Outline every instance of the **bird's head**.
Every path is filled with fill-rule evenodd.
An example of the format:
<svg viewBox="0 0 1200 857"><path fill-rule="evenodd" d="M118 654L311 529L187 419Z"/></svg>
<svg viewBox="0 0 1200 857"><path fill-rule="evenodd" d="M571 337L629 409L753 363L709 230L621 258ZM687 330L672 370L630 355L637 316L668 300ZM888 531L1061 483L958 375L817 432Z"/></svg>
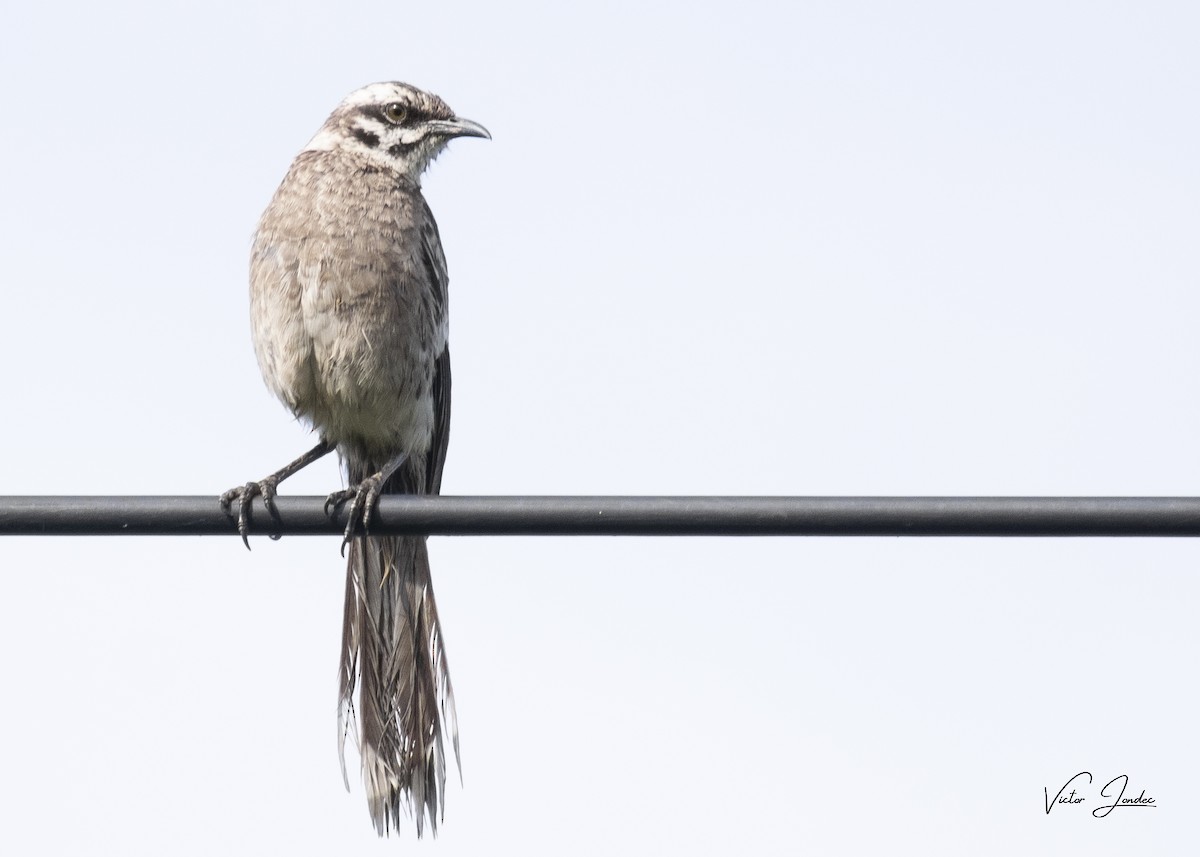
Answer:
<svg viewBox="0 0 1200 857"><path fill-rule="evenodd" d="M437 96L401 82L382 82L362 87L345 98L306 147L306 151L325 151L340 150L356 152L375 162L400 172L419 185L421 174L452 138L468 136L490 139L490 133L481 124L459 117Z"/></svg>

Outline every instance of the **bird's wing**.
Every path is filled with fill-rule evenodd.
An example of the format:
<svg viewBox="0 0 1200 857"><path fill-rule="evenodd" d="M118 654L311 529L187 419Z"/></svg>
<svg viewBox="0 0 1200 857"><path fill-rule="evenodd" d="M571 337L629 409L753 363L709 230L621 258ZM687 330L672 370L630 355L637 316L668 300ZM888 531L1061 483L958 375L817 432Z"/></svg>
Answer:
<svg viewBox="0 0 1200 857"><path fill-rule="evenodd" d="M426 469L428 490L429 494L439 494L443 469L447 453L450 422L451 382L450 356L448 345L437 360L433 385L434 405L434 431Z"/></svg>
<svg viewBox="0 0 1200 857"><path fill-rule="evenodd" d="M451 387L451 373L448 343L437 359L432 389L434 400L434 420L433 435L426 464L426 491L431 494L439 494L443 469L447 453L450 423ZM426 204L423 214L421 232L421 257L430 281L435 307L445 317L448 292L448 274L446 262L435 220Z"/></svg>

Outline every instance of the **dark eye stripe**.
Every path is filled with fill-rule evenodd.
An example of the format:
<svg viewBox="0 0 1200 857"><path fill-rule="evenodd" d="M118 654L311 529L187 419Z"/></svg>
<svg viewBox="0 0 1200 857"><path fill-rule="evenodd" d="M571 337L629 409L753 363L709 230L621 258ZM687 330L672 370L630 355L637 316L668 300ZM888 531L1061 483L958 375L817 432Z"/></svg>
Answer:
<svg viewBox="0 0 1200 857"><path fill-rule="evenodd" d="M386 117L383 106L371 104L362 106L358 108L360 114L383 124L392 125L397 124ZM417 124L426 121L431 118L431 114L414 106L406 106L407 115L402 124L407 125Z"/></svg>
<svg viewBox="0 0 1200 857"><path fill-rule="evenodd" d="M369 118L373 119L382 124L390 124L384 115L381 106L372 104L363 106L359 108L360 114Z"/></svg>

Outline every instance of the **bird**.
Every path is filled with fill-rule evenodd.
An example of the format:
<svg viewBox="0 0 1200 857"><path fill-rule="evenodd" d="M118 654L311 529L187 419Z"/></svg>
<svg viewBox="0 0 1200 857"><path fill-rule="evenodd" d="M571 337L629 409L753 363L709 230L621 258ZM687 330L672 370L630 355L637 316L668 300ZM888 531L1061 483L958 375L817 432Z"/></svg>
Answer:
<svg viewBox="0 0 1200 857"><path fill-rule="evenodd" d="M274 521L280 520L274 499L280 482L336 449L349 486L331 493L324 507L331 516L350 503L341 549L348 557L339 680L338 732L343 780L349 790L345 759L346 737L353 736L358 746L369 811L380 837L400 828L402 815L413 817L419 838L427 821L434 835L444 811L448 742L461 778L457 721L444 643L433 591L425 536L374 536L368 530L380 494L439 494L448 443L451 383L447 311L448 272L438 228L420 187L423 173L453 138L492 138L483 125L456 115L440 97L402 82L378 82L355 90L340 103L293 162L258 223L250 260L250 305L254 349L265 384L292 413L318 433L318 445L275 473L224 492L218 502L236 524L248 549L252 499L258 495Z"/></svg>

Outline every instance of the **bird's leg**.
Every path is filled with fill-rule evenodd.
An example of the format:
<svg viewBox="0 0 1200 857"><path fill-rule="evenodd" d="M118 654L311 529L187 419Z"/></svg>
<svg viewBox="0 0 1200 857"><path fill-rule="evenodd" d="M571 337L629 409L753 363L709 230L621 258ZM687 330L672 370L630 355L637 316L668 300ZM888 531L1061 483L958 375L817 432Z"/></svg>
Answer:
<svg viewBox="0 0 1200 857"><path fill-rule="evenodd" d="M237 527L245 545L249 549L248 538L251 502L254 496L262 496L264 505L274 521L279 521L279 515L275 503L276 490L279 483L325 455L336 448L323 439L319 444L286 466L259 481L252 481L228 490L219 497L220 506L226 514L232 517L231 507L234 500L238 501ZM273 534L271 538L278 538L278 534Z"/></svg>
<svg viewBox="0 0 1200 857"><path fill-rule="evenodd" d="M356 520L361 516L363 535L367 533L370 520L376 506L383 485L408 458L407 452L401 452L391 459L377 472L364 478L356 485L331 493L325 503L325 513L331 515L346 501L352 499L342 545L342 555L354 533Z"/></svg>

